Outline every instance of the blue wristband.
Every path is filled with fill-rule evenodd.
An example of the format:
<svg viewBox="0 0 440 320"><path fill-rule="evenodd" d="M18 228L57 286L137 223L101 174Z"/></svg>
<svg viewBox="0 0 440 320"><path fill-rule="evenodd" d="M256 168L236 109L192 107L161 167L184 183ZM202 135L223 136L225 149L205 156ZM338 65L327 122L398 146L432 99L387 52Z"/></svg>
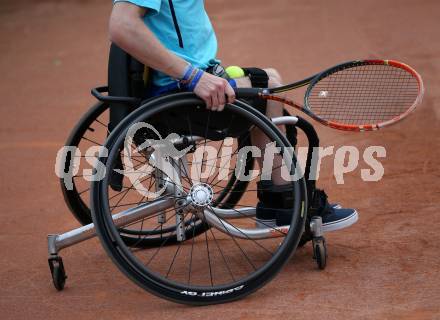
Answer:
<svg viewBox="0 0 440 320"><path fill-rule="evenodd" d="M235 80L236 79L229 79L229 81L228 81L232 88L237 89L237 84Z"/></svg>
<svg viewBox="0 0 440 320"><path fill-rule="evenodd" d="M182 79L180 80L184 80L184 81L189 79L194 69L194 66L190 64L189 64L186 69L185 73Z"/></svg>
<svg viewBox="0 0 440 320"><path fill-rule="evenodd" d="M194 91L194 90L201 78L204 73L204 71L199 69L194 77L188 86L188 91Z"/></svg>

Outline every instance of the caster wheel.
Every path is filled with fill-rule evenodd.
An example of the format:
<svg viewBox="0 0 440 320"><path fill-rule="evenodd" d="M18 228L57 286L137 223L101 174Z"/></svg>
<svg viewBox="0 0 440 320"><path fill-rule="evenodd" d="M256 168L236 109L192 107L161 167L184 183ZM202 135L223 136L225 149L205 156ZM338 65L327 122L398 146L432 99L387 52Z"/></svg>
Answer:
<svg viewBox="0 0 440 320"><path fill-rule="evenodd" d="M67 278L64 267L63 263L62 258L57 256L58 257L53 257L48 260L51 273L54 286L59 291L63 290L65 285L65 282Z"/></svg>
<svg viewBox="0 0 440 320"><path fill-rule="evenodd" d="M317 241L313 241L313 252L314 258L318 266L318 268L322 270L325 269L327 261L327 251L325 241L324 239L321 239Z"/></svg>

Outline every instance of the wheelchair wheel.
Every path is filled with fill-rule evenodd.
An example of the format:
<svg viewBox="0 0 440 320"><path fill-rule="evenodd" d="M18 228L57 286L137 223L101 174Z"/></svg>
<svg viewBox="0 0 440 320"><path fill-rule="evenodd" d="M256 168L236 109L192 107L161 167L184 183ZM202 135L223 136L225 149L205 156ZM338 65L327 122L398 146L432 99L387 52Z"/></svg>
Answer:
<svg viewBox="0 0 440 320"><path fill-rule="evenodd" d="M88 148L102 145L109 133L107 124L109 120L108 104L100 102L92 107L80 120L71 132L64 146L69 146L76 147L81 152L79 164L80 169L93 167L87 161L85 153ZM78 173L72 176L72 189L67 188L68 184L64 177L60 179L60 184L63 196L68 207L71 212L82 225L86 225L92 222L90 209L88 205L90 201L89 197L90 189L90 183L84 179L84 177L79 170ZM73 164L73 156L66 157L64 167L66 173Z"/></svg>
<svg viewBox="0 0 440 320"><path fill-rule="evenodd" d="M60 180L61 189L66 203L71 212L82 225L86 225L92 223L91 211L88 204L90 203L90 182L86 181L81 169L91 169L92 165L87 161L85 153L88 148L93 147L101 146L108 136L109 108L108 104L100 102L92 107L80 120L72 131L65 144L67 146L72 146L78 148L81 153L81 159L79 163L80 169L77 174L72 176L72 188L68 190L66 181L62 177ZM160 244L161 238L166 235L175 231L175 227L171 226L160 230L144 230L140 233L132 230L127 230L127 234L124 238L127 244L140 247L153 246ZM239 201L247 184L247 181L237 181L233 174L217 200L224 206L232 206ZM188 226L190 224L195 227L194 234L197 235L205 231L205 229L197 218L192 221L187 221ZM244 136L239 138L242 145L250 145L250 138ZM246 170L252 170L254 163L253 158L247 159ZM71 155L65 162L65 168L69 168L73 162ZM192 236L194 230L187 230L188 237ZM148 238L139 239L139 235L148 235ZM173 240L170 239L167 243L172 244ZM123 189L120 194L125 194Z"/></svg>
<svg viewBox="0 0 440 320"><path fill-rule="evenodd" d="M188 92L153 101L142 106L126 118L111 134L105 144L109 154L100 154L99 161L106 167L103 180L92 182L92 213L97 232L103 246L118 268L138 285L158 296L180 303L201 305L227 302L241 298L255 291L274 277L296 249L304 226L305 216L304 210L307 206L305 183L303 179L293 181L294 200L290 226L256 226L255 210L258 190L256 182L264 174L271 174L273 170L284 170L289 173L294 172L296 162L288 141L267 118L250 106L239 101L219 113L206 110L201 100ZM249 136L256 129L283 151L274 157L281 165L249 174L256 176L240 192L243 196L234 204L219 200L219 196L229 183L227 176L235 172L241 179L248 149L243 150L238 139L244 133ZM189 152L174 159L171 155L163 161L171 167L161 167L159 175L155 167L147 165L159 159L153 148L136 153L139 146L126 138L126 134L138 123L154 124L167 134L173 129L181 141L197 141L194 145L183 146L186 152L191 147ZM139 234L139 240L148 239L150 235L142 230L159 230L169 223L177 229L171 234L160 233L160 243L154 248L136 248L128 246L124 239L129 229ZM127 192L123 199L114 197L115 192L111 187L111 177L120 158L125 156L124 149L136 163L123 162L124 177L123 187ZM120 216L126 218L133 212L143 212L136 221L121 223ZM163 186L164 192L150 199L145 193L156 191L158 183ZM199 223L205 232L195 235L194 221ZM281 154L294 159L290 164L280 161ZM224 162L228 164L226 176L221 172ZM229 151L229 161L221 161ZM129 176L140 173L134 180ZM225 146L230 148L228 152L223 152ZM201 149L201 158L195 157Z"/></svg>

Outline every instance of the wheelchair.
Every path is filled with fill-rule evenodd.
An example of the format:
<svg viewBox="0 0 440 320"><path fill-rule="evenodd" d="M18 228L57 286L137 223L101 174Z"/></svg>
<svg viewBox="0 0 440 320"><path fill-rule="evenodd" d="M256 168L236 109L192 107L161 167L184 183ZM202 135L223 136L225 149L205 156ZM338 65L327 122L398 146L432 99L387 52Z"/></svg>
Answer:
<svg viewBox="0 0 440 320"><path fill-rule="evenodd" d="M54 286L59 290L63 290L67 278L63 261L58 252L97 235L107 253L122 272L136 284L155 295L179 303L199 305L221 303L239 299L259 289L277 274L299 246L309 241L313 242L313 257L321 270L326 267L327 253L321 218L310 214L310 210L316 183L308 178L315 165L312 157L314 148L319 147L319 139L312 125L303 118L290 115L285 109L282 117L270 119L244 100L239 99L219 113L207 110L202 101L192 93L177 93L146 99L145 66L112 43L109 56L108 86L93 88L92 93L99 101L80 119L64 145L75 148L66 150L62 164L65 175L60 179L62 192L67 206L82 226L66 233L48 235L49 265ZM279 150L277 166L272 170L285 170L288 174L301 173L292 183L293 199L290 224L279 226L255 218L258 192L257 175L272 174L260 167L252 153L251 134L256 130L268 141L272 141ZM169 171L150 165L156 160L153 145L141 148L141 144L162 139L170 134L174 134L172 142L173 150L182 153L179 157L168 156L164 158ZM307 157L303 173L293 151L296 144L296 129L303 131L308 142ZM144 124L130 139L126 138L136 124ZM287 133L283 134L276 125L285 125Z"/></svg>

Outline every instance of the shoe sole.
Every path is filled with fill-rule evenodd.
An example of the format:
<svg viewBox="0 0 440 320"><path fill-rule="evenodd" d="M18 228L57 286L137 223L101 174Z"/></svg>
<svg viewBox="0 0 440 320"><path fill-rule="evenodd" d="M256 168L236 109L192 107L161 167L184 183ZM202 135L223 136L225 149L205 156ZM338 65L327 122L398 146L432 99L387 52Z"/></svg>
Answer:
<svg viewBox="0 0 440 320"><path fill-rule="evenodd" d="M356 210L351 214L351 215L341 220L336 221L328 223L323 223L322 230L324 232L329 232L338 230L346 228L352 225L358 221L358 214Z"/></svg>

